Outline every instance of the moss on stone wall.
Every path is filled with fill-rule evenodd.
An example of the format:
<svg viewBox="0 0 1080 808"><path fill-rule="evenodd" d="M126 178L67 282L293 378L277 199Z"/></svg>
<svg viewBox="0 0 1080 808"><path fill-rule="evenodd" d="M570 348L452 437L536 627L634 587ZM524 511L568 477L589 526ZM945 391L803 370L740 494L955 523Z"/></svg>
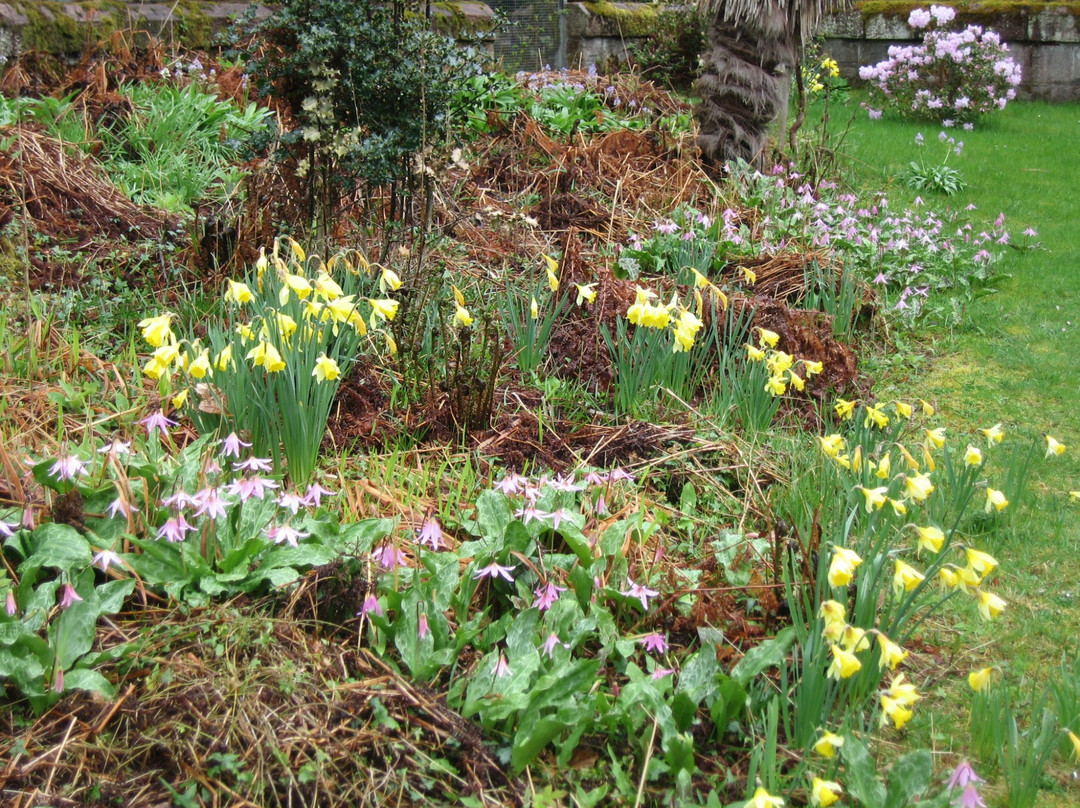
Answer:
<svg viewBox="0 0 1080 808"><path fill-rule="evenodd" d="M627 37L642 37L652 35L657 30L658 15L655 7L650 4L641 3L639 8L629 9L617 6L607 0L586 1L584 4L591 13L617 23L621 35Z"/></svg>
<svg viewBox="0 0 1080 808"><path fill-rule="evenodd" d="M1065 9L1075 16L1080 15L1080 2L1036 2L1032 0L981 0L977 2L943 2L937 0L938 4L950 6L966 19L974 17L991 17L1003 14L1036 14L1045 10ZM864 17L880 14L892 17L906 17L915 8L928 8L931 4L930 0L865 0L855 5Z"/></svg>

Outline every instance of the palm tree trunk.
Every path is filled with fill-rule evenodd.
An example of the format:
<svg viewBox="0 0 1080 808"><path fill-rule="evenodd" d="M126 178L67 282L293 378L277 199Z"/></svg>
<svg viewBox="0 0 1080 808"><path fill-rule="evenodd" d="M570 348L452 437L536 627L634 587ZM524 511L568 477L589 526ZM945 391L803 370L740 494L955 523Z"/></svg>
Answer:
<svg viewBox="0 0 1080 808"><path fill-rule="evenodd" d="M786 113L801 34L793 0L762 0L758 14L732 14L728 6L740 0L722 0L717 5L709 30L709 48L704 57L704 71L697 84L702 103L698 107L699 133L698 142L706 162L717 165L738 158L762 167L771 124Z"/></svg>

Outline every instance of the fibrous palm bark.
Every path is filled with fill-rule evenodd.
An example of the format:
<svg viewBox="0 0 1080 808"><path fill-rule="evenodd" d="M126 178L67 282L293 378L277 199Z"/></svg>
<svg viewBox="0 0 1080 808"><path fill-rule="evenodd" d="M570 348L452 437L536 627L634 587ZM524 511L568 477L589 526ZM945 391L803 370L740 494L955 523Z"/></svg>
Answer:
<svg viewBox="0 0 1080 808"><path fill-rule="evenodd" d="M698 143L707 162L718 164L737 159L760 164L767 143L769 126L786 112L791 84L791 77L803 45L813 32L824 11L842 4L831 0L702 0L709 27L709 47L703 57L704 67L698 86L701 102L698 108L699 134Z"/></svg>

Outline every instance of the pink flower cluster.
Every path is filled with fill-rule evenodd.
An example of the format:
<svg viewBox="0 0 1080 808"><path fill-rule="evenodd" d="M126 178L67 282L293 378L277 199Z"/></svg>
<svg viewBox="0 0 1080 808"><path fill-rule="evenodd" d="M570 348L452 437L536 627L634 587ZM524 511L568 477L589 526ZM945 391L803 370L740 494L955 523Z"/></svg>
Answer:
<svg viewBox="0 0 1080 808"><path fill-rule="evenodd" d="M890 47L887 59L874 65L860 67L860 79L871 83L871 117L881 117L878 108L890 107L910 116L939 120L973 121L985 114L1005 107L1007 102L1014 99L1021 80L1021 70L998 34L971 24L961 31L944 31L939 28L955 18L955 12L949 7L932 6L930 10L918 9L911 12L908 23L914 29L928 28L921 45L899 45ZM937 27L928 29L933 20Z"/></svg>

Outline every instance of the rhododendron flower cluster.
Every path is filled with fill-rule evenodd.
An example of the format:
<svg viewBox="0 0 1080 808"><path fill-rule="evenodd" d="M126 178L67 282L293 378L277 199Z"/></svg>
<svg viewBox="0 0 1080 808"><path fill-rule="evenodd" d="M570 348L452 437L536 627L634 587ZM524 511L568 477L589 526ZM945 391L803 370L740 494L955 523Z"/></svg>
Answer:
<svg viewBox="0 0 1080 808"><path fill-rule="evenodd" d="M910 13L908 24L915 29L927 28L921 45L891 45L887 60L860 68L859 77L871 85L870 117L880 117L880 108L894 108L906 115L943 121L970 122L985 114L1005 107L1007 102L1014 99L1021 80L1021 68L1010 56L1008 47L995 32L971 24L961 31L947 31L942 28L956 16L952 8L932 6L930 10L916 9Z"/></svg>

